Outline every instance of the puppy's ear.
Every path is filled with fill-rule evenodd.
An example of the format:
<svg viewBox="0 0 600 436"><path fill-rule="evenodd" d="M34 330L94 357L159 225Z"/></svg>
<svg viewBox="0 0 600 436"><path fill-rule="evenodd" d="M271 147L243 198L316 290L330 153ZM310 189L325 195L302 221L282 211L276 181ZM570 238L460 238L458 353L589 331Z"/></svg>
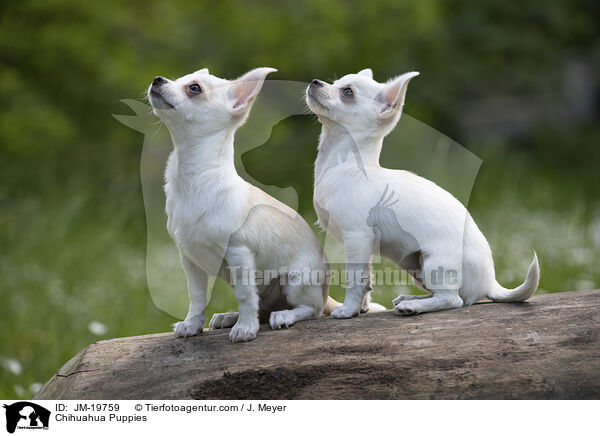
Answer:
<svg viewBox="0 0 600 436"><path fill-rule="evenodd" d="M204 68L195 72L198 74L209 74L209 72L208 68Z"/></svg>
<svg viewBox="0 0 600 436"><path fill-rule="evenodd" d="M420 72L408 72L397 77L389 81L384 85L384 89L380 92L376 98L377 102L380 103L381 112L380 115L385 118L390 116L401 110L404 103L408 82L414 77L418 76Z"/></svg>
<svg viewBox="0 0 600 436"><path fill-rule="evenodd" d="M267 67L262 67L250 71L239 78L232 82L229 88L228 95L232 103L232 110L237 113L242 112L249 108L252 104L260 91L266 78L267 74L277 71L276 69Z"/></svg>
<svg viewBox="0 0 600 436"><path fill-rule="evenodd" d="M371 69L369 67L358 72L357 75L360 75L368 77L372 79L373 77L373 73Z"/></svg>

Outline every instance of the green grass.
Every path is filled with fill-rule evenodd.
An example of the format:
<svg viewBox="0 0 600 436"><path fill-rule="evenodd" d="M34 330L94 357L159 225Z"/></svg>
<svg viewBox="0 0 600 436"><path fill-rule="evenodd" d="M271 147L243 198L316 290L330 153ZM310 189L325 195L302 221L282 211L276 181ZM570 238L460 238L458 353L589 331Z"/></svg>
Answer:
<svg viewBox="0 0 600 436"><path fill-rule="evenodd" d="M44 382L65 362L88 344L101 339L168 331L175 319L155 308L151 301L146 283L145 266L145 222L140 189L135 175L112 186L98 186L73 176L68 185L46 190L41 194L12 199L5 193L0 199L0 244L2 251L0 262L0 299L3 309L0 337L0 357L4 366L0 371L0 398L32 398L31 384ZM561 172L559 176L515 155L491 154L486 158L471 197L470 211L492 245L499 281L506 286L515 286L523 280L534 248L539 254L542 270L541 292L563 291L597 287L600 283L600 273L592 263L600 254L600 207L596 193L577 188L582 182L579 174ZM207 314L234 309L236 305L232 291L221 284L213 295ZM388 306L400 290L389 287L375 287L374 299ZM89 324L95 320L108 328L105 334L97 335L90 331ZM22 371L16 373L10 371L10 360L19 362ZM337 287L331 290L334 298L343 299L343 289ZM309 223L314 221L313 211L305 211Z"/></svg>
<svg viewBox="0 0 600 436"><path fill-rule="evenodd" d="M137 189L121 192L118 198L101 192L99 187L79 186L75 183L60 192L3 203L0 212L0 243L3 253L0 259L0 297L3 309L0 348L0 359L16 359L22 368L20 375L0 368L0 398L31 397L30 386L34 383L44 382L65 362L86 345L105 338L165 331L174 320L155 308L149 299L145 276L144 224L140 193ZM93 334L88 327L93 320L107 326L106 334L99 336Z"/></svg>

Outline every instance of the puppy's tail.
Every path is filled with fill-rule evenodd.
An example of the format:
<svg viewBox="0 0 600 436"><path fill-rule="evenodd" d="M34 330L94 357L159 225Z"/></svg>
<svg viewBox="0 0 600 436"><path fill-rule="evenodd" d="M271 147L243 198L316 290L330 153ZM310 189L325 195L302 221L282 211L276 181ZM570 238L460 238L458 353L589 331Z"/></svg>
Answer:
<svg viewBox="0 0 600 436"><path fill-rule="evenodd" d="M366 311L369 313L373 313L386 311L387 309L382 305L371 301L371 292L366 293L366 300L363 301L363 305L366 304ZM364 305L363 307L362 311L365 311Z"/></svg>
<svg viewBox="0 0 600 436"><path fill-rule="evenodd" d="M323 312L323 316L329 316L333 310L337 307L342 305L343 304L339 302L334 299L330 296L328 296Z"/></svg>
<svg viewBox="0 0 600 436"><path fill-rule="evenodd" d="M373 313L387 311L387 308L380 304L372 302L369 302L368 307L368 313Z"/></svg>
<svg viewBox="0 0 600 436"><path fill-rule="evenodd" d="M534 257L532 263L530 264L526 278L523 284L513 289L506 289L496 282L494 287L487 297L496 302L521 302L526 300L534 294L539 284L540 274L540 270L537 255L534 250Z"/></svg>
<svg viewBox="0 0 600 436"><path fill-rule="evenodd" d="M323 316L329 316L333 310L337 307L343 305L334 299L329 295L323 311ZM386 311L387 309L383 306L377 303L369 301L368 304L368 312L371 313Z"/></svg>

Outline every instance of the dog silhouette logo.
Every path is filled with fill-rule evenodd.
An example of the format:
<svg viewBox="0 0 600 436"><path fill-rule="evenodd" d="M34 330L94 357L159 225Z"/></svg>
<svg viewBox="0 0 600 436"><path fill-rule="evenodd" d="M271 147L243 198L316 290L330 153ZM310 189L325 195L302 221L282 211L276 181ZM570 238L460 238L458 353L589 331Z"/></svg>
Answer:
<svg viewBox="0 0 600 436"><path fill-rule="evenodd" d="M2 405L6 410L6 428L9 433L14 433L16 429L48 429L51 412L43 407L31 402L21 401L23 402L17 402L10 405Z"/></svg>

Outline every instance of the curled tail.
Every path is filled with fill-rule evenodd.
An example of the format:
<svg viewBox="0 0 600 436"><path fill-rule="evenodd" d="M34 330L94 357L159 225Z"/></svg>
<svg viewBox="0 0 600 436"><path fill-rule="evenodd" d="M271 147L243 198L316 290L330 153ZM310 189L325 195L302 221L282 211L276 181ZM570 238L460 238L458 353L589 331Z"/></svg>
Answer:
<svg viewBox="0 0 600 436"><path fill-rule="evenodd" d="M323 316L329 316L334 309L342 304L334 299L330 296L328 296L323 312Z"/></svg>
<svg viewBox="0 0 600 436"><path fill-rule="evenodd" d="M374 302L369 302L368 307L368 313L374 313L387 311L388 309L382 305Z"/></svg>
<svg viewBox="0 0 600 436"><path fill-rule="evenodd" d="M337 307L343 304L334 299L329 295L323 311L323 316L329 316L333 310ZM368 306L368 312L373 313L385 311L387 310L385 307L377 303L371 302L369 297Z"/></svg>
<svg viewBox="0 0 600 436"><path fill-rule="evenodd" d="M506 289L496 282L494 287L487 297L496 302L521 302L526 300L534 294L538 287L540 276L540 270L537 255L534 251L534 257L532 263L530 264L526 278L523 284L513 289Z"/></svg>

